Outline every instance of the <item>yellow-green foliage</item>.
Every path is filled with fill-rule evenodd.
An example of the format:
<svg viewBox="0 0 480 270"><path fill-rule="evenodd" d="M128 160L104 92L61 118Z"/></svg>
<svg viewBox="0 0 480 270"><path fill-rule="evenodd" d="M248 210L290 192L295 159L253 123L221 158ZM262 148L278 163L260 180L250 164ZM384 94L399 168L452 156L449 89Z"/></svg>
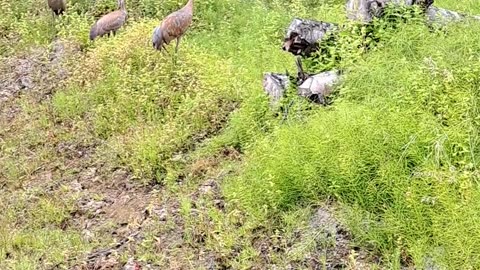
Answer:
<svg viewBox="0 0 480 270"><path fill-rule="evenodd" d="M61 225L69 216L69 210L62 199L58 199L48 198L43 192L37 190L27 194L15 193L15 196L6 196L8 193L2 191L0 194L4 199L0 204L2 210L2 214L0 218L0 252L3 256L0 260L0 267L7 269L27 269L50 268L56 265L66 265L66 258L75 257L88 247L86 243L82 240L81 232L68 229L61 229Z"/></svg>
<svg viewBox="0 0 480 270"><path fill-rule="evenodd" d="M171 158L172 154L188 147L196 141L221 128L228 114L234 107L234 101L237 97L233 83L234 74L228 63L214 56L209 55L186 41L177 59L173 59L153 50L150 45L149 35L155 24L150 21L134 24L121 39L100 40L82 61L82 65L77 69L66 90L55 95L53 102L56 113L61 120L70 121L85 118L91 123L97 135L110 141L115 150L121 157L122 162L129 166L139 177L150 179L163 169L163 161Z"/></svg>
<svg viewBox="0 0 480 270"><path fill-rule="evenodd" d="M295 103L283 122L275 118L261 87L262 72L294 72L294 57L280 50L285 28L294 16L339 23L345 22L344 0L221 0L196 1L193 24L182 41L178 56L173 56L174 44L169 45L170 56L154 51L151 44L151 32L165 15L183 5L186 1L127 0L129 20L116 36L89 41L88 31L98 17L116 8L115 0L90 1L84 0L68 1L68 13L54 21L45 1L0 1L0 56L15 57L37 47L49 50L53 41L74 44L82 50L76 54L62 56L69 79L53 87L53 93L40 97L26 90L12 103L21 110L11 122L1 118L0 139L0 196L5 199L0 205L0 268L26 269L45 268L64 262L67 268L79 256L95 248L110 245L110 238L87 242L76 229L62 228L74 205L74 197L63 197L62 190L49 194L40 190L64 177L78 177L78 172L70 168L69 157L61 155L61 143L95 144L94 152L86 162L111 168L123 167L132 173L135 181L148 184L172 180L176 198L181 198L180 215L185 226L183 237L190 246L200 234L205 234L205 249L220 257L227 266L238 269L255 267L261 255L253 240L256 228L270 224L265 231L293 235L296 226L308 220L309 206L321 204L326 198L340 202L345 221L357 244L380 256L387 269L399 269L402 264L423 268L431 261L448 269L475 269L480 267L479 252L480 193L478 189L479 129L478 97L480 81L480 25L470 21L435 31L418 20L380 29L381 43L366 54L359 34L344 32L333 52L347 54L337 63L327 63L328 67L338 65L345 70L334 105L328 108L310 107L308 113ZM191 191L175 185L179 175L186 178L187 185L195 185L198 176L188 177L187 163L199 156L215 159L220 148L232 145L244 158L233 165L218 163L218 170L235 172L223 185L227 211L216 209L211 201L195 201L210 207L203 213L190 202ZM146 232L139 257L154 265L170 260L155 250L156 232ZM477 1L438 0L435 5L472 13L480 13ZM313 249L311 245L301 245L289 257L281 252L271 256L269 263L287 267L287 258L301 259L306 256L302 248ZM37 171L53 172L53 176L39 177ZM192 210L199 211L198 217L191 215Z"/></svg>
<svg viewBox="0 0 480 270"><path fill-rule="evenodd" d="M226 193L248 211L260 217L276 219L283 212L314 203L325 198L333 198L356 209L354 214L348 214L347 219L361 243L380 250L392 268L398 268L402 259L401 253L406 251L417 266L426 267L428 261L433 261L450 269L477 268L480 262L476 248L480 242L480 236L474 228L480 219L480 215L472 213L478 210L478 160L480 156L478 103L480 79L480 41L475 33L480 30L478 22L467 22L445 28L446 32L432 32L422 25L414 24L404 25L390 33L390 38L384 41L380 49L370 52L348 68L339 90L340 96L331 109L318 111L304 123L291 121L261 141L248 152L244 170L227 184Z"/></svg>

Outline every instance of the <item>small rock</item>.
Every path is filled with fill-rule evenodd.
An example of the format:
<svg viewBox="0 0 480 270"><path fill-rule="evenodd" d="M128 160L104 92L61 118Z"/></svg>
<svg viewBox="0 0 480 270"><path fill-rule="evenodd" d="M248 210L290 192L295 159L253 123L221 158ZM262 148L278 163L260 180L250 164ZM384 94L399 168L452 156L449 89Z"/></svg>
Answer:
<svg viewBox="0 0 480 270"><path fill-rule="evenodd" d="M207 186L203 185L205 186L201 186L199 189L202 194L205 194L210 193L213 188L212 186L206 185Z"/></svg>
<svg viewBox="0 0 480 270"><path fill-rule="evenodd" d="M70 186L72 190L72 191L79 192L83 189L82 185L76 180L74 180L70 185Z"/></svg>
<svg viewBox="0 0 480 270"><path fill-rule="evenodd" d="M165 211L160 214L159 215L159 220L162 221L166 221L167 219L167 212Z"/></svg>
<svg viewBox="0 0 480 270"><path fill-rule="evenodd" d="M212 192L216 192L218 189L218 185L216 181L212 179L209 179L203 184L199 188L200 193L202 194L206 194Z"/></svg>
<svg viewBox="0 0 480 270"><path fill-rule="evenodd" d="M171 160L176 162L183 161L184 159L182 154L175 154L172 158Z"/></svg>
<svg viewBox="0 0 480 270"><path fill-rule="evenodd" d="M88 242L92 242L90 241L94 238L94 234L89 230L83 230L82 233L83 238Z"/></svg>
<svg viewBox="0 0 480 270"><path fill-rule="evenodd" d="M89 266L88 269L115 269L118 267L119 263L117 259L112 257L113 258L101 258L97 260L96 260L94 264Z"/></svg>
<svg viewBox="0 0 480 270"><path fill-rule="evenodd" d="M218 200L214 200L214 203L217 208L222 209L223 209L225 205L224 200L216 199Z"/></svg>
<svg viewBox="0 0 480 270"><path fill-rule="evenodd" d="M19 84L21 89L29 89L33 87L32 81L31 78L24 76L19 79Z"/></svg>
<svg viewBox="0 0 480 270"><path fill-rule="evenodd" d="M162 208L161 209L155 208L152 212L156 214L158 217L160 221L166 221L168 216L168 213L166 209Z"/></svg>
<svg viewBox="0 0 480 270"><path fill-rule="evenodd" d="M310 222L310 227L313 229L317 230L321 230L332 235L335 235L337 230L337 226L338 224L336 220L329 210L325 208L318 208L316 212L313 216Z"/></svg>
<svg viewBox="0 0 480 270"><path fill-rule="evenodd" d="M126 270L140 270L141 268L140 264L136 262L133 258L129 258L123 269Z"/></svg>

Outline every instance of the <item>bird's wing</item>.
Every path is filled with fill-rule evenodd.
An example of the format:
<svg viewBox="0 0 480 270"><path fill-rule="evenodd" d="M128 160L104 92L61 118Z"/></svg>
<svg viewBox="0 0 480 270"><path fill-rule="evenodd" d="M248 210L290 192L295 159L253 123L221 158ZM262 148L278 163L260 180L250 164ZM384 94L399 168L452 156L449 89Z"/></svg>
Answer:
<svg viewBox="0 0 480 270"><path fill-rule="evenodd" d="M126 14L122 11L118 10L113 12L112 12L103 16L98 22L97 24L103 33L106 33L112 31L118 30L124 23L126 19Z"/></svg>
<svg viewBox="0 0 480 270"><path fill-rule="evenodd" d="M167 16L162 22L162 28L164 32L164 39L169 42L169 41L182 35L191 22L191 17L186 14L186 12L182 12L181 10L174 12Z"/></svg>
<svg viewBox="0 0 480 270"><path fill-rule="evenodd" d="M53 10L61 10L65 9L66 5L66 3L65 1L57 0L49 0L48 2L48 6Z"/></svg>
<svg viewBox="0 0 480 270"><path fill-rule="evenodd" d="M192 14L190 14L186 12L181 12L177 17L178 23L183 32L185 32L192 22Z"/></svg>
<svg viewBox="0 0 480 270"><path fill-rule="evenodd" d="M163 30L163 37L167 44L173 39L177 37L179 34L176 17L176 12L167 16L162 22L161 27Z"/></svg>

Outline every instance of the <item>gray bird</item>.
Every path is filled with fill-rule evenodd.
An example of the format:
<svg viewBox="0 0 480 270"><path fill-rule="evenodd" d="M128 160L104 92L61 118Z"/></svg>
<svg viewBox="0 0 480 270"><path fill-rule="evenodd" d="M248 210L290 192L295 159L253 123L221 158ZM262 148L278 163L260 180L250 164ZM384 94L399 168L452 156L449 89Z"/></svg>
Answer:
<svg viewBox="0 0 480 270"><path fill-rule="evenodd" d="M193 0L189 0L185 6L178 10L166 16L159 26L157 26L154 30L152 38L153 47L157 50L166 49L164 50L168 52L165 47L165 43L167 45L174 39L176 39L176 46L175 51L177 54L179 44L182 37L185 33L191 24L193 15L193 6L194 2Z"/></svg>
<svg viewBox="0 0 480 270"><path fill-rule="evenodd" d="M123 26L126 21L127 17L126 5L124 0L118 0L118 10L109 13L103 16L91 27L90 34L90 40L94 40L95 38L100 37L106 35L110 36L111 32L115 36L116 32Z"/></svg>
<svg viewBox="0 0 480 270"><path fill-rule="evenodd" d="M64 13L66 9L66 0L48 0L48 4L49 8L53 11L53 14L58 16Z"/></svg>

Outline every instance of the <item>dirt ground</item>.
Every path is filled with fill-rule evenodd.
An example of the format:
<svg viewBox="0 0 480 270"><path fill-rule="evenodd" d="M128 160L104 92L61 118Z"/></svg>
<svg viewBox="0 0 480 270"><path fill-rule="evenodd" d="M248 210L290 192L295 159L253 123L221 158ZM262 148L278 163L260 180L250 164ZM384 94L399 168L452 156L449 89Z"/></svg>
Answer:
<svg viewBox="0 0 480 270"><path fill-rule="evenodd" d="M213 247L211 243L222 243L222 239L215 239L224 233L211 217L211 212L226 218L233 210L223 196L221 186L225 176L229 173L219 165L223 162L241 162L242 154L234 149L224 149L215 157L188 161L185 174L195 177L179 178L173 188L162 185L144 185L134 179L128 170L120 166L113 166L101 158L103 141L99 139L82 139L82 133L73 135L71 140L58 139L57 133L75 132L75 127L70 127L54 121L44 130L38 144L32 145L20 140L15 142L15 137L22 138L26 124L34 118L29 106L45 106L47 112L52 93L60 89L70 74L66 63L80 54L79 47L56 40L49 50L35 49L18 56L7 58L0 67L0 145L10 141L19 143L17 150L0 155L0 162L12 159L11 154L28 156L26 160L37 160L41 148L51 154L26 175L21 184L12 184L8 181L0 181L2 193L10 198L8 202L16 204L15 198L40 191L42 196L68 205L68 215L58 226L62 230L80 232L83 241L93 248L76 256L66 258L64 262L56 265L42 265L48 269L236 269L233 263L249 245L259 257L249 269L278 269L278 259L283 257L284 266L289 269L370 269L371 261L364 251L354 246L351 236L336 218L334 204L316 208L307 226L297 229L292 236L279 235L270 229L261 227L253 229L246 239L238 235L237 243L231 248ZM185 210L184 200L189 200L190 207ZM34 209L36 200L29 200L30 206ZM0 178L7 179L6 174L2 171ZM231 234L235 235L235 228L229 228ZM5 257L12 256L10 251L6 251ZM18 224L23 223L18 216ZM239 228L244 224L235 224ZM289 255L299 253L297 257Z"/></svg>

